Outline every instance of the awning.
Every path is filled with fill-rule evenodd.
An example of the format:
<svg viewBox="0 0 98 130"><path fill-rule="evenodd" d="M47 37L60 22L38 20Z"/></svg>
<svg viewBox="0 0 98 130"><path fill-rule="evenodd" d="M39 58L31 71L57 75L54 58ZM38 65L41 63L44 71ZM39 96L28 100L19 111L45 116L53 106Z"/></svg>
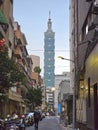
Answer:
<svg viewBox="0 0 98 130"><path fill-rule="evenodd" d="M6 19L1 10L0 11L0 24L7 24Z"/></svg>

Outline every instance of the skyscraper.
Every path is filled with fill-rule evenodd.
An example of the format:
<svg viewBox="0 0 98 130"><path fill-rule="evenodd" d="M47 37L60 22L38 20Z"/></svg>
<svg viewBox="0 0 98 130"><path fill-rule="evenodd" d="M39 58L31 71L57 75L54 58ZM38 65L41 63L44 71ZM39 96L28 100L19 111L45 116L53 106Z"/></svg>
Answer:
<svg viewBox="0 0 98 130"><path fill-rule="evenodd" d="M53 87L54 85L54 79L55 81L54 76L54 72L55 66L54 68L55 58L55 44L54 46L55 40L55 32L52 31L52 24L50 16L50 11L49 13L49 17L47 25L48 27L47 31L44 33L44 82L46 87Z"/></svg>

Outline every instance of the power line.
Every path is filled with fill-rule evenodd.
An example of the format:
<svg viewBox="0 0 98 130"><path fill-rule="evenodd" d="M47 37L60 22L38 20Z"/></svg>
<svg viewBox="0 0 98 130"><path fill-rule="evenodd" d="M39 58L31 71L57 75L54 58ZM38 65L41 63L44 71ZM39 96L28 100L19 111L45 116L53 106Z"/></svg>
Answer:
<svg viewBox="0 0 98 130"><path fill-rule="evenodd" d="M54 51L63 52L67 51L65 52L70 52L72 50L52 50L48 49L50 50L45 50L46 51ZM38 52L44 52L44 50L42 50L38 49L40 50L35 50L29 49L27 50L34 51L38 51L36 52L40 51Z"/></svg>
<svg viewBox="0 0 98 130"><path fill-rule="evenodd" d="M61 67L59 68L68 67L70 66L55 66L55 68L58 68Z"/></svg>

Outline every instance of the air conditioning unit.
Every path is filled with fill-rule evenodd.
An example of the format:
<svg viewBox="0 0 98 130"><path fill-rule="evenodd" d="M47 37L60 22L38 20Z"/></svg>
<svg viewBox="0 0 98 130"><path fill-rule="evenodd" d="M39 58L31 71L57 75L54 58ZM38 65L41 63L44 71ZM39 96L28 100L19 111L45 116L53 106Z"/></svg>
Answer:
<svg viewBox="0 0 98 130"><path fill-rule="evenodd" d="M96 26L95 29L95 37L98 38L98 26Z"/></svg>
<svg viewBox="0 0 98 130"><path fill-rule="evenodd" d="M98 15L98 0L95 0L93 3L93 13L97 15Z"/></svg>
<svg viewBox="0 0 98 130"><path fill-rule="evenodd" d="M92 23L88 28L88 33L86 38L88 39L86 40L91 40L96 41L94 40L98 39L98 24L96 24Z"/></svg>

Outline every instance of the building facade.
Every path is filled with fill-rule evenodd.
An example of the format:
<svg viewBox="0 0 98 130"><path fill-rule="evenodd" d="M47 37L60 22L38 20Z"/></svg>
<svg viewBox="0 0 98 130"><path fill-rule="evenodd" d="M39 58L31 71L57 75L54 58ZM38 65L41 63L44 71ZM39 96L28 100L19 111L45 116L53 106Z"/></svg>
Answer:
<svg viewBox="0 0 98 130"><path fill-rule="evenodd" d="M75 94L77 98L76 99L76 103L75 123L75 127L80 129L81 130L98 130L98 72L97 74L98 66L98 25L98 0L75 0L71 0L70 4L71 4L70 8L71 12L71 23L73 23L73 25L71 25L70 33L71 35L71 46L74 51L74 55L73 59L75 64L75 69L74 67L75 73Z"/></svg>
<svg viewBox="0 0 98 130"><path fill-rule="evenodd" d="M55 34L52 30L52 23L49 15L48 24L48 28L46 32L44 34L44 83L46 87L53 87L54 85L54 81L55 75L54 77L54 72L55 66L54 68L55 58L55 43L54 45L55 41Z"/></svg>
<svg viewBox="0 0 98 130"><path fill-rule="evenodd" d="M72 122L72 111L73 113L72 108L72 94L70 94L70 79L64 79L66 80L62 80L59 85L59 89L60 89L58 96L58 100L61 105L61 113L60 114L64 113L65 117L65 121L69 124L73 123Z"/></svg>
<svg viewBox="0 0 98 130"><path fill-rule="evenodd" d="M52 87L48 88L50 87L46 87L45 92L45 96L46 100L45 98L46 102L46 111L53 112L54 112L54 93L51 88Z"/></svg>
<svg viewBox="0 0 98 130"><path fill-rule="evenodd" d="M58 107L59 102L58 101L58 95L60 91L60 87L59 86L61 82L61 81L66 80L70 80L70 73L68 72L64 72L63 74L55 75L55 85L54 98L54 104L55 114L58 115L59 114Z"/></svg>
<svg viewBox="0 0 98 130"><path fill-rule="evenodd" d="M28 57L28 53L26 47L27 43L26 38L24 34L21 30L20 26L17 21L16 23L13 18L13 0L2 1L2 0L0 2L0 51L3 50L1 42L4 38L4 43L3 47L5 44L8 48L8 54L9 58L15 57L14 58L16 63L18 63L19 67L19 68L25 75L28 81L28 84L31 80L32 64L32 60ZM3 101L0 100L1 102L0 112L0 116L2 117L6 117L8 113L9 114L13 114L11 113L16 112L19 114L23 114L27 112L25 99L27 90L25 84L24 85L18 82L17 82L10 87L12 88L7 89L7 99ZM4 89L2 92L1 89L2 88L6 88L7 86L7 84L0 84L0 99L4 96L4 100L5 99L6 93L4 93ZM4 82L3 81L1 77L0 78L0 83ZM0 74L1 76L1 72L0 70ZM10 73L10 70L9 71Z"/></svg>

